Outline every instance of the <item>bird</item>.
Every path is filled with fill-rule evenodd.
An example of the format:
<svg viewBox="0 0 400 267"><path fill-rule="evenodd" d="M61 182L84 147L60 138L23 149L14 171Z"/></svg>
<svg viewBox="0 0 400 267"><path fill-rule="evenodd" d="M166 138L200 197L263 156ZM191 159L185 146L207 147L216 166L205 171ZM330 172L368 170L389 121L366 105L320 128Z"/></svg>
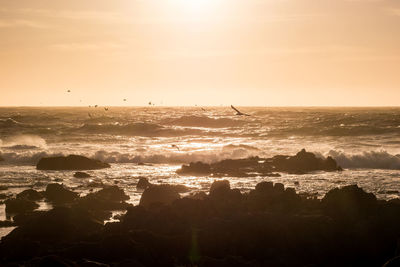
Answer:
<svg viewBox="0 0 400 267"><path fill-rule="evenodd" d="M97 105L93 106L96 108L99 106Z"/></svg>
<svg viewBox="0 0 400 267"><path fill-rule="evenodd" d="M105 108L104 106L104 110L107 111L110 109L106 107Z"/></svg>
<svg viewBox="0 0 400 267"><path fill-rule="evenodd" d="M206 111L206 108L205 110L202 106L201 109L202 111Z"/></svg>
<svg viewBox="0 0 400 267"><path fill-rule="evenodd" d="M151 100L148 104L149 105L151 106L152 104Z"/></svg>
<svg viewBox="0 0 400 267"><path fill-rule="evenodd" d="M179 152L180 150L180 149L177 145L173 144L170 146L173 147L177 149Z"/></svg>
<svg viewBox="0 0 400 267"><path fill-rule="evenodd" d="M70 91L72 90L67 90L68 93L72 92Z"/></svg>
<svg viewBox="0 0 400 267"><path fill-rule="evenodd" d="M232 105L231 104L231 108L235 111L237 112L236 115L241 116L249 116L251 115L247 114L241 112L236 108Z"/></svg>
<svg viewBox="0 0 400 267"><path fill-rule="evenodd" d="M92 116L89 112L88 114L89 118L92 118Z"/></svg>
<svg viewBox="0 0 400 267"><path fill-rule="evenodd" d="M128 101L126 100L128 99L123 99L124 102Z"/></svg>

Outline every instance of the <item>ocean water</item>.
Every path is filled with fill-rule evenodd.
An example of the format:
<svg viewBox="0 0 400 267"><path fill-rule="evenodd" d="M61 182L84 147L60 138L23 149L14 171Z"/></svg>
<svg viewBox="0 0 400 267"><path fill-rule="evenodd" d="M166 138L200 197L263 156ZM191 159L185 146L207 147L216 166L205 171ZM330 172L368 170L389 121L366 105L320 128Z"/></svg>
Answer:
<svg viewBox="0 0 400 267"><path fill-rule="evenodd" d="M252 116L238 116L228 107L132 107L111 107L107 112L103 107L71 108L0 108L0 155L4 160L0 165L0 193L15 194L27 188L43 190L49 182L60 182L83 194L101 187L102 184L118 184L131 196L131 203L137 204L142 192L135 189L139 177L147 177L152 183L174 183L185 184L194 191L207 191L215 177L178 176L175 171L182 165L194 161L212 162L224 159L254 156L267 157L279 154L293 155L303 148L322 157L333 156L345 171L331 173L319 172L302 175L283 174L279 177L254 177L248 178L228 177L232 187L245 191L251 189L259 182L264 180L284 183L287 187L293 187L299 192L313 194L321 198L331 188L351 184L357 184L382 199L398 198L400 189L400 108L281 108L243 107L239 109ZM111 163L111 169L88 171L93 177L89 179L73 178L73 171L37 171L34 166L42 156L80 154ZM0 208L0 217L4 217L4 204ZM42 202L41 208L46 210L48 204Z"/></svg>

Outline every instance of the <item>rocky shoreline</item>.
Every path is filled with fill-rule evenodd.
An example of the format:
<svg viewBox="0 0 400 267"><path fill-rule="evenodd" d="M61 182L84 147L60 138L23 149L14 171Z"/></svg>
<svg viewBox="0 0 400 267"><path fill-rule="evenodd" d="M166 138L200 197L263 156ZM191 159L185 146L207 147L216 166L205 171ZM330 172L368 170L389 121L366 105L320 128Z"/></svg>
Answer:
<svg viewBox="0 0 400 267"><path fill-rule="evenodd" d="M170 187L152 186L144 191L158 188L157 195L172 194L176 198L160 199L136 206L125 204L127 197L120 188L113 186L80 198L61 186L49 185L45 194L46 199L54 197L50 192L57 192L58 197L51 199L57 203L51 211L23 211L13 218L18 227L0 241L0 260L5 265L43 266L47 264L61 266L265 266L380 266L399 252L400 220L400 200L380 201L373 194L365 192L355 185L330 190L323 199L307 198L296 194L295 190L278 183L262 182L247 194L243 194L237 189L231 189L228 181L215 181L208 194L199 194L183 198ZM127 209L126 214L120 216L118 222L109 222L103 225L103 221L111 216L110 210ZM29 198L37 193L29 192L22 194Z"/></svg>
<svg viewBox="0 0 400 267"><path fill-rule="evenodd" d="M139 205L128 204L129 196L118 186L104 186L101 190L82 196L58 183L48 184L44 191L27 190L5 200L6 210L14 220L0 222L0 227L17 226L13 231L0 240L0 261L2 266L381 266L392 259L386 266L395 266L400 250L400 200L379 200L372 194L355 185L332 189L322 199L298 194L295 190L280 183L261 182L253 189L245 193L236 188L231 188L228 180L215 180L208 193L194 193L182 198L180 193L188 191L184 185L153 185L143 176L136 187L144 190ZM336 163L328 159L320 159L304 150L293 156L281 156L268 159L251 159L225 161L213 164L203 164L209 173L221 176L242 172L248 174L255 170L266 173L287 171L304 172L319 170L334 171L340 170ZM52 204L53 209L46 211L36 211L38 201L44 200ZM182 168L185 174L194 173L193 164ZM114 217L114 211L126 211Z"/></svg>

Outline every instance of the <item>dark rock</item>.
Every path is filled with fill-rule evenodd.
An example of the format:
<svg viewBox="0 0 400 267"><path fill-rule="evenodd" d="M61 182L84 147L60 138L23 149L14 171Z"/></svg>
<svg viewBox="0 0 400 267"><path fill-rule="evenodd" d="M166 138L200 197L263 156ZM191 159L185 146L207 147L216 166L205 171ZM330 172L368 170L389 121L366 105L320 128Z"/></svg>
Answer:
<svg viewBox="0 0 400 267"><path fill-rule="evenodd" d="M145 190L142 195L140 201L139 205L146 207L150 207L153 204L157 203L166 204L170 204L175 200L179 199L180 197L179 193L172 187L168 185L153 185Z"/></svg>
<svg viewBox="0 0 400 267"><path fill-rule="evenodd" d="M37 201L43 198L43 197L42 193L35 191L37 190L31 189L27 189L16 195L16 198L19 199L24 199L32 201Z"/></svg>
<svg viewBox="0 0 400 267"><path fill-rule="evenodd" d="M104 220L110 218L112 214L107 211L118 210L124 210L130 205L125 202L125 200L129 200L129 196L126 195L123 190L115 186L108 186L97 192L89 194L76 200L74 206L82 208L91 211L96 218Z"/></svg>
<svg viewBox="0 0 400 267"><path fill-rule="evenodd" d="M47 185L44 195L48 200L55 203L60 204L71 202L78 198L78 194L65 188L64 186L56 183L52 184Z"/></svg>
<svg viewBox="0 0 400 267"><path fill-rule="evenodd" d="M336 188L331 190L326 194L322 200L322 204L326 213L334 218L340 220L351 221L366 218L375 212L377 207L377 200L373 193L367 193L356 185L351 185L340 188Z"/></svg>
<svg viewBox="0 0 400 267"><path fill-rule="evenodd" d="M83 156L75 155L70 155L66 157L52 157L44 158L40 159L40 160L36 166L37 170L94 170L99 169L108 168L111 166L107 163L104 163L98 160L88 158Z"/></svg>
<svg viewBox="0 0 400 267"><path fill-rule="evenodd" d="M177 171L178 174L184 174L188 175L192 174L201 175L207 175L211 174L211 168L209 164L207 164L200 162L193 162L195 163L191 163L188 165L184 165L178 170Z"/></svg>
<svg viewBox="0 0 400 267"><path fill-rule="evenodd" d="M12 221L6 220L4 221L0 221L0 228L5 227L12 227L17 225Z"/></svg>
<svg viewBox="0 0 400 267"><path fill-rule="evenodd" d="M75 178L88 178L92 176L87 173L83 172L76 172L74 175Z"/></svg>
<svg viewBox="0 0 400 267"><path fill-rule="evenodd" d="M140 177L138 182L136 188L140 190L144 190L151 186L152 185L148 180L148 179L144 177Z"/></svg>
<svg viewBox="0 0 400 267"><path fill-rule="evenodd" d="M32 211L40 206L33 201L32 201L25 199L17 198L13 198L11 199L7 199L5 202L6 207L5 209L7 213L21 213L31 211Z"/></svg>
<svg viewBox="0 0 400 267"><path fill-rule="evenodd" d="M230 184L228 180L222 180L220 181L214 181L211 186L209 195L212 197L226 194L230 192Z"/></svg>
<svg viewBox="0 0 400 267"><path fill-rule="evenodd" d="M329 157L325 159L316 157L313 153L307 152L303 149L294 156L289 156L277 155L272 158L262 159L258 157L252 157L244 159L229 159L210 164L199 162L183 165L176 173L183 175L213 175L216 177L230 176L239 177L253 177L258 175L266 177L275 177L281 175L276 171L299 174L303 174L314 171L337 171L341 169L333 158Z"/></svg>

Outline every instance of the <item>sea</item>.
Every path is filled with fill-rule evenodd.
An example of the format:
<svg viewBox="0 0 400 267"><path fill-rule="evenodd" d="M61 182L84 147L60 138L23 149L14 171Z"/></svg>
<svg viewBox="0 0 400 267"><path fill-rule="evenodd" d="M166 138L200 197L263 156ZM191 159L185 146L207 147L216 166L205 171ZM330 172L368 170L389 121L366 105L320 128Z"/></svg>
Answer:
<svg viewBox="0 0 400 267"><path fill-rule="evenodd" d="M208 191L212 182L218 178L210 176L180 176L175 172L184 164L199 161L210 163L226 159L238 159L252 156L269 157L276 155L293 155L304 148L320 157L332 156L344 170L340 172L316 172L302 175L281 173L281 177L223 177L229 180L232 188L237 188L244 192L254 188L260 181L282 182L285 186L295 188L297 192L313 195L320 198L332 188L355 184L383 199L400 198L400 108L358 108L280 107L237 107L243 112L251 116L239 116L229 107L109 107L4 107L0 108L0 157L4 159L0 164L0 194L11 196L29 188L44 190L47 184L58 182L84 195L105 185L119 185L130 197L129 203L138 204L142 191L135 189L139 177L146 177L154 184L184 184L192 190L188 194L199 191ZM112 168L87 172L93 177L85 179L73 178L74 171L36 171L36 163L43 157L71 154L82 155L110 163ZM6 219L4 205L0 205L0 220ZM51 209L48 203L42 202L39 209Z"/></svg>

